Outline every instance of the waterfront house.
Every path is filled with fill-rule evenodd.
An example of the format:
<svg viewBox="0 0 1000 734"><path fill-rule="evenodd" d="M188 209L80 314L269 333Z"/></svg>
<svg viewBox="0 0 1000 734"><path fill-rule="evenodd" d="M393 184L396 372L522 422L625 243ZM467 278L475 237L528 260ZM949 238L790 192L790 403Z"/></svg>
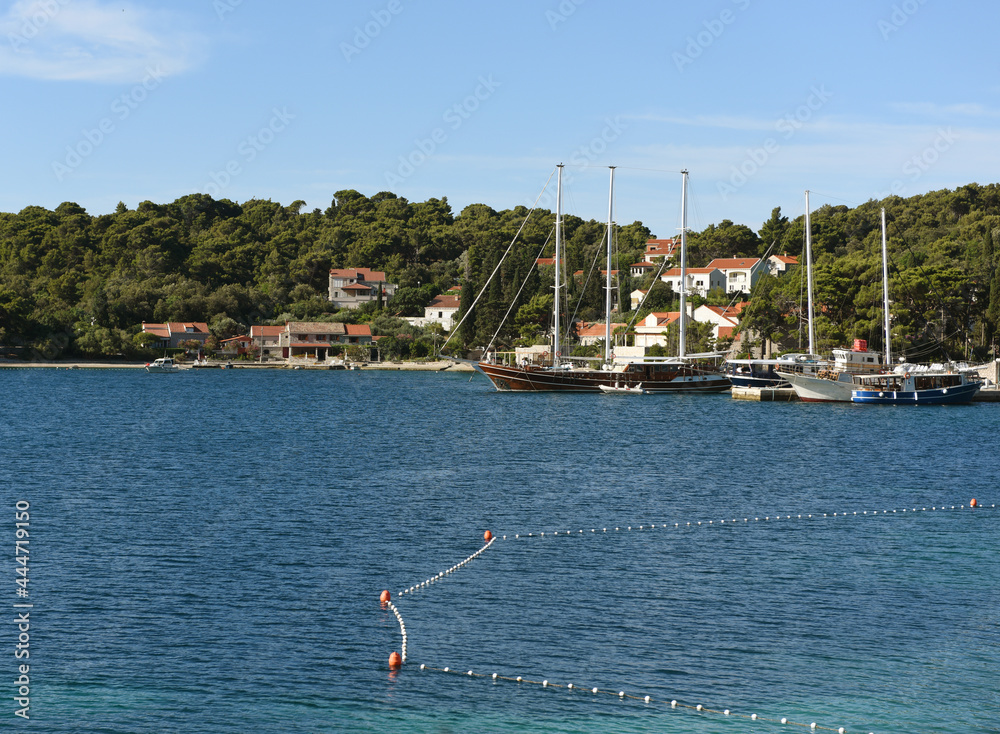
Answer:
<svg viewBox="0 0 1000 734"><path fill-rule="evenodd" d="M386 274L381 271L376 271L366 268L352 268L350 269L331 269L329 273L329 291L328 300L341 308L355 308L365 303L377 300L381 295L384 303L388 303L396 291L396 284L386 282Z"/></svg>
<svg viewBox="0 0 1000 734"><path fill-rule="evenodd" d="M284 326L251 325L249 337L256 350L257 358L262 361L266 361L270 358L277 358L280 353L279 336L285 330Z"/></svg>
<svg viewBox="0 0 1000 734"><path fill-rule="evenodd" d="M219 344L224 354L231 357L232 355L241 356L247 354L252 343L252 341L249 335L239 335L226 339L220 340Z"/></svg>
<svg viewBox="0 0 1000 734"><path fill-rule="evenodd" d="M149 333L159 337L159 342L152 344L152 348L177 348L183 342L194 340L199 342L203 346L210 334L207 324L203 322L182 322L150 323L142 322L142 333Z"/></svg>
<svg viewBox="0 0 1000 734"><path fill-rule="evenodd" d="M322 362L339 353L347 346L369 346L373 343L370 327L366 325L356 325L337 322L287 322L278 337L278 347L281 351L281 356L286 359L310 359Z"/></svg>

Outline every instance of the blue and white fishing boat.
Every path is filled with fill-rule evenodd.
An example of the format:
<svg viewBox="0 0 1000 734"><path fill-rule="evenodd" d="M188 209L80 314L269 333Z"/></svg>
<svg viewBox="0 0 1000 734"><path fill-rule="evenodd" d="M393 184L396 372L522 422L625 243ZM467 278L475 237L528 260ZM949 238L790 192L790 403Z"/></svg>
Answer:
<svg viewBox="0 0 1000 734"><path fill-rule="evenodd" d="M879 359L879 353L868 350L866 340L856 339L853 350L834 349L834 364L820 360L804 360L790 367L783 365L779 367L780 374L791 383L800 400L808 402L850 402L866 404L941 404L970 402L980 389L979 377L963 366L950 364L919 365L903 364L892 368L888 283L888 265L885 212L882 208L882 231L883 303L885 349L884 360ZM806 233L807 264L809 260L809 228L807 191ZM812 305L810 296L809 312L810 328L810 346L812 342ZM807 275L811 292L811 271Z"/></svg>
<svg viewBox="0 0 1000 734"><path fill-rule="evenodd" d="M892 373L855 376L850 402L867 404L914 405L960 404L971 402L981 387L981 382L969 372L956 365L933 365L929 367L909 364L897 366Z"/></svg>

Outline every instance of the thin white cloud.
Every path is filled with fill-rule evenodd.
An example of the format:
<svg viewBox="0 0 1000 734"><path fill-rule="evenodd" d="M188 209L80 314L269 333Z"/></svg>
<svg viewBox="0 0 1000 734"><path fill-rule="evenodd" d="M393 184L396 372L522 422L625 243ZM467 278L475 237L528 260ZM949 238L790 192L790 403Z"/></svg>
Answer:
<svg viewBox="0 0 1000 734"><path fill-rule="evenodd" d="M138 81L156 69L160 75L173 75L191 68L204 58L206 45L205 36L183 29L181 17L167 11L152 10L121 2L112 5L95 0L17 0L0 19L0 74L48 80L124 83Z"/></svg>
<svg viewBox="0 0 1000 734"><path fill-rule="evenodd" d="M999 113L986 109L983 105L976 103L961 103L945 105L929 102L900 102L890 104L890 108L899 112L912 115L920 115L928 117L954 117L958 116L973 117L995 117Z"/></svg>

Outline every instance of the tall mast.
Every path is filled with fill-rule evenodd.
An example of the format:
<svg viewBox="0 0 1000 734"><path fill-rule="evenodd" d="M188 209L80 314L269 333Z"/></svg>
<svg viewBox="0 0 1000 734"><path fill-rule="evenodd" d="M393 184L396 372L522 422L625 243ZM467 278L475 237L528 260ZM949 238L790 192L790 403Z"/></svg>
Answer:
<svg viewBox="0 0 1000 734"><path fill-rule="evenodd" d="M807 294L808 310L807 314L808 322L808 348L809 354L815 354L815 345L813 321L813 292L812 269L811 246L811 223L810 218L809 191L805 190L805 214L806 248L807 288Z"/></svg>
<svg viewBox="0 0 1000 734"><path fill-rule="evenodd" d="M608 364L610 360L611 344L611 324L612 302L611 273L612 251L613 215L614 166L609 166L610 172L609 208L607 230L606 285L605 313L606 319L605 338L604 363Z"/></svg>
<svg viewBox="0 0 1000 734"><path fill-rule="evenodd" d="M560 273L561 251L561 228L562 174L563 164L558 164L555 234L555 259L554 314L553 354L552 361L553 367L558 367L560 362L560 292L561 286Z"/></svg>
<svg viewBox="0 0 1000 734"><path fill-rule="evenodd" d="M681 359L685 356L686 346L686 245L687 219L687 205L686 196L688 171L686 169L682 171L681 225L680 284L679 344L678 355Z"/></svg>
<svg viewBox="0 0 1000 734"><path fill-rule="evenodd" d="M887 250L886 219L885 207L883 207L881 211L882 243L883 287L884 312L885 352L884 364L888 367L891 365L891 335L890 322L889 299L888 261Z"/></svg>

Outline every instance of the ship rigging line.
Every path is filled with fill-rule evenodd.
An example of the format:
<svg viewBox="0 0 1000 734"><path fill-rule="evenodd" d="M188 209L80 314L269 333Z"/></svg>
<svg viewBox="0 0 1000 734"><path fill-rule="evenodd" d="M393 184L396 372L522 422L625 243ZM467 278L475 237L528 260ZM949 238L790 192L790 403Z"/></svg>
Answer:
<svg viewBox="0 0 1000 734"><path fill-rule="evenodd" d="M485 283L474 301L457 325L453 329L451 334L439 351L439 355L443 351L469 315L474 309L489 285L498 272L502 264L511 251L515 243L519 237L524 227L537 207L538 203L548 186L552 177L556 173L554 168L547 180L521 225L504 254L500 259L490 276Z"/></svg>
<svg viewBox="0 0 1000 734"><path fill-rule="evenodd" d="M485 351L489 352L498 337L500 332L518 301L531 275L537 264L537 260L542 257L545 249L551 237L551 230L536 256L535 261L529 269L514 299L512 299L507 311L501 320L496 330L487 346Z"/></svg>

